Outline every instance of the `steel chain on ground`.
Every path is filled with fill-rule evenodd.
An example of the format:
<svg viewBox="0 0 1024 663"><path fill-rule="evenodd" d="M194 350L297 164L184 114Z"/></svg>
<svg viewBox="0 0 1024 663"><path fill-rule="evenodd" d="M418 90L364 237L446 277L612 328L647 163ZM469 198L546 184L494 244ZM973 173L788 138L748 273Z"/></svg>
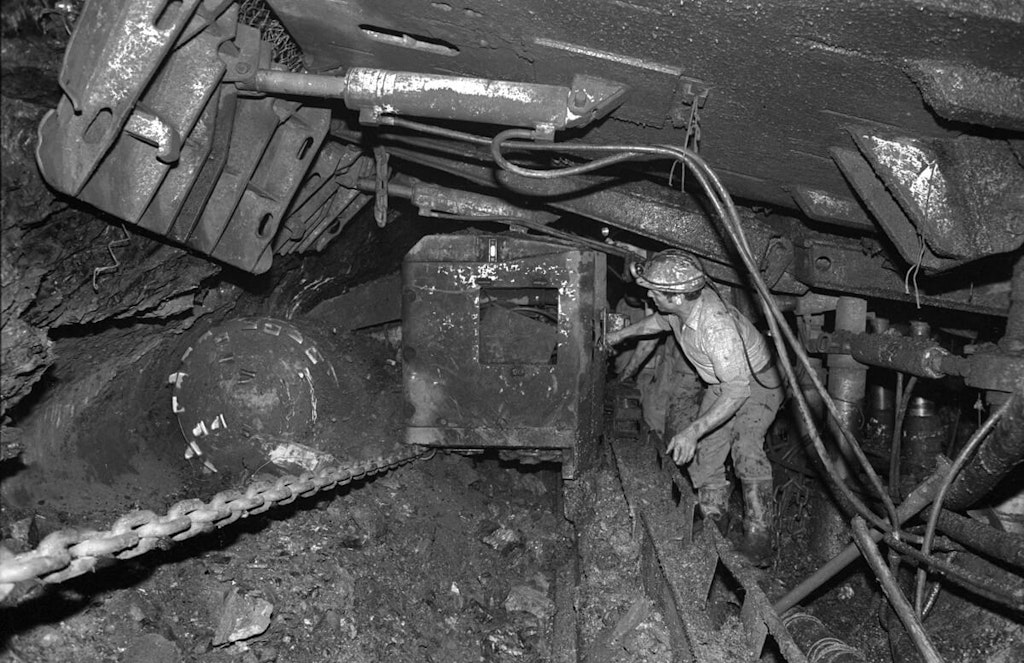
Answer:
<svg viewBox="0 0 1024 663"><path fill-rule="evenodd" d="M182 541L202 533L227 526L241 518L262 513L273 507L289 504L300 497L306 497L384 472L433 452L422 447L410 447L395 454L294 475L286 475L272 481L265 480L255 481L244 489L221 491L206 502L199 499L187 499L176 503L162 516L147 510L133 511L121 517L107 530L68 528L51 533L33 550L0 560L0 585L35 579L48 583L59 583L93 570L101 558L129 559L166 545L168 541Z"/></svg>

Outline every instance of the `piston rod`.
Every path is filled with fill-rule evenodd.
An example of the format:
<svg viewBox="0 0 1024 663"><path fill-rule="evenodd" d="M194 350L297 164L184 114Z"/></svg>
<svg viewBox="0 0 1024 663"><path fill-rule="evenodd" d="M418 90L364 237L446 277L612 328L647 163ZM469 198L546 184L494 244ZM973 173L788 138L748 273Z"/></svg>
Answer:
<svg viewBox="0 0 1024 663"><path fill-rule="evenodd" d="M968 386L982 389L1009 392L1013 391L1024 372L1024 357L998 351L988 351L966 356L954 355L933 340L923 337L907 337L892 333L877 334L859 333L840 330L823 334L808 342L808 351L836 354L847 354L860 363L895 370L916 376L935 379L950 376L962 376Z"/></svg>
<svg viewBox="0 0 1024 663"><path fill-rule="evenodd" d="M263 93L343 100L347 107L360 111L360 122L364 124L386 123L386 116L405 115L426 118L466 121L535 129L538 138L551 138L553 131L585 125L611 111L621 103L627 90L626 86L594 77L577 75L571 87L489 79L357 67L349 69L344 76L316 75L264 69L257 70L249 79L237 82L240 88Z"/></svg>

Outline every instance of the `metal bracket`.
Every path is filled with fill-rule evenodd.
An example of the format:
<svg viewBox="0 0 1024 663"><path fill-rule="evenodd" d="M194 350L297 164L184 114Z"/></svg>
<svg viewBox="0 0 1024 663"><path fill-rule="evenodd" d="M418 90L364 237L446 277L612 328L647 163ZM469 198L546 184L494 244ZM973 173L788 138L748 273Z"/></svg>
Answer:
<svg viewBox="0 0 1024 663"><path fill-rule="evenodd" d="M576 75L573 80L570 91L566 127L584 126L608 114L622 103L629 88L616 82L586 75Z"/></svg>
<svg viewBox="0 0 1024 663"><path fill-rule="evenodd" d="M378 227L382 228L388 223L388 182L390 175L390 169L388 163L388 154L384 147L378 146L373 149L375 164L375 184L374 217Z"/></svg>
<svg viewBox="0 0 1024 663"><path fill-rule="evenodd" d="M678 80L671 107L669 119L673 127L678 129L689 128L690 121L697 109L703 108L712 88L698 80L681 76Z"/></svg>
<svg viewBox="0 0 1024 663"><path fill-rule="evenodd" d="M260 30L240 23L237 29L237 34L233 44L224 44L217 55L226 67L223 81L228 82L238 83L252 80L264 61L269 68L271 50L270 45L261 41ZM245 87L248 94L258 94L250 89Z"/></svg>
<svg viewBox="0 0 1024 663"><path fill-rule="evenodd" d="M156 158L163 163L170 164L176 162L180 155L182 140L176 129L168 122L157 115L146 112L137 107L126 124L124 131L130 135L157 148Z"/></svg>

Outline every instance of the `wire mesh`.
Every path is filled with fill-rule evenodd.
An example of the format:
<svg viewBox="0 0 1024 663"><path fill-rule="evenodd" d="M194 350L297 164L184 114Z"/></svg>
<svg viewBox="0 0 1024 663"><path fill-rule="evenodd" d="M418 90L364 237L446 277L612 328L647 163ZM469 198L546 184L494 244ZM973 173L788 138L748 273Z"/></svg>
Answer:
<svg viewBox="0 0 1024 663"><path fill-rule="evenodd" d="M239 21L260 31L262 40L269 42L273 45L273 60L293 72L304 72L303 53L298 45L288 32L265 0L242 0L239 9Z"/></svg>

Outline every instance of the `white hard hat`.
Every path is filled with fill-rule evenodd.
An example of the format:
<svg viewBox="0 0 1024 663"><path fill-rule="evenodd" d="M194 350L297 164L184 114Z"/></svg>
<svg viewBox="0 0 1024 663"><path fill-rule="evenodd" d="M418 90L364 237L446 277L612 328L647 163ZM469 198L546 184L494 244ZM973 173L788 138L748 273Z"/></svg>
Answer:
<svg viewBox="0 0 1024 663"><path fill-rule="evenodd" d="M670 249L658 253L645 261L631 265L631 271L638 285L648 289L672 293L689 293L698 291L706 284L706 277L696 257L680 249Z"/></svg>

